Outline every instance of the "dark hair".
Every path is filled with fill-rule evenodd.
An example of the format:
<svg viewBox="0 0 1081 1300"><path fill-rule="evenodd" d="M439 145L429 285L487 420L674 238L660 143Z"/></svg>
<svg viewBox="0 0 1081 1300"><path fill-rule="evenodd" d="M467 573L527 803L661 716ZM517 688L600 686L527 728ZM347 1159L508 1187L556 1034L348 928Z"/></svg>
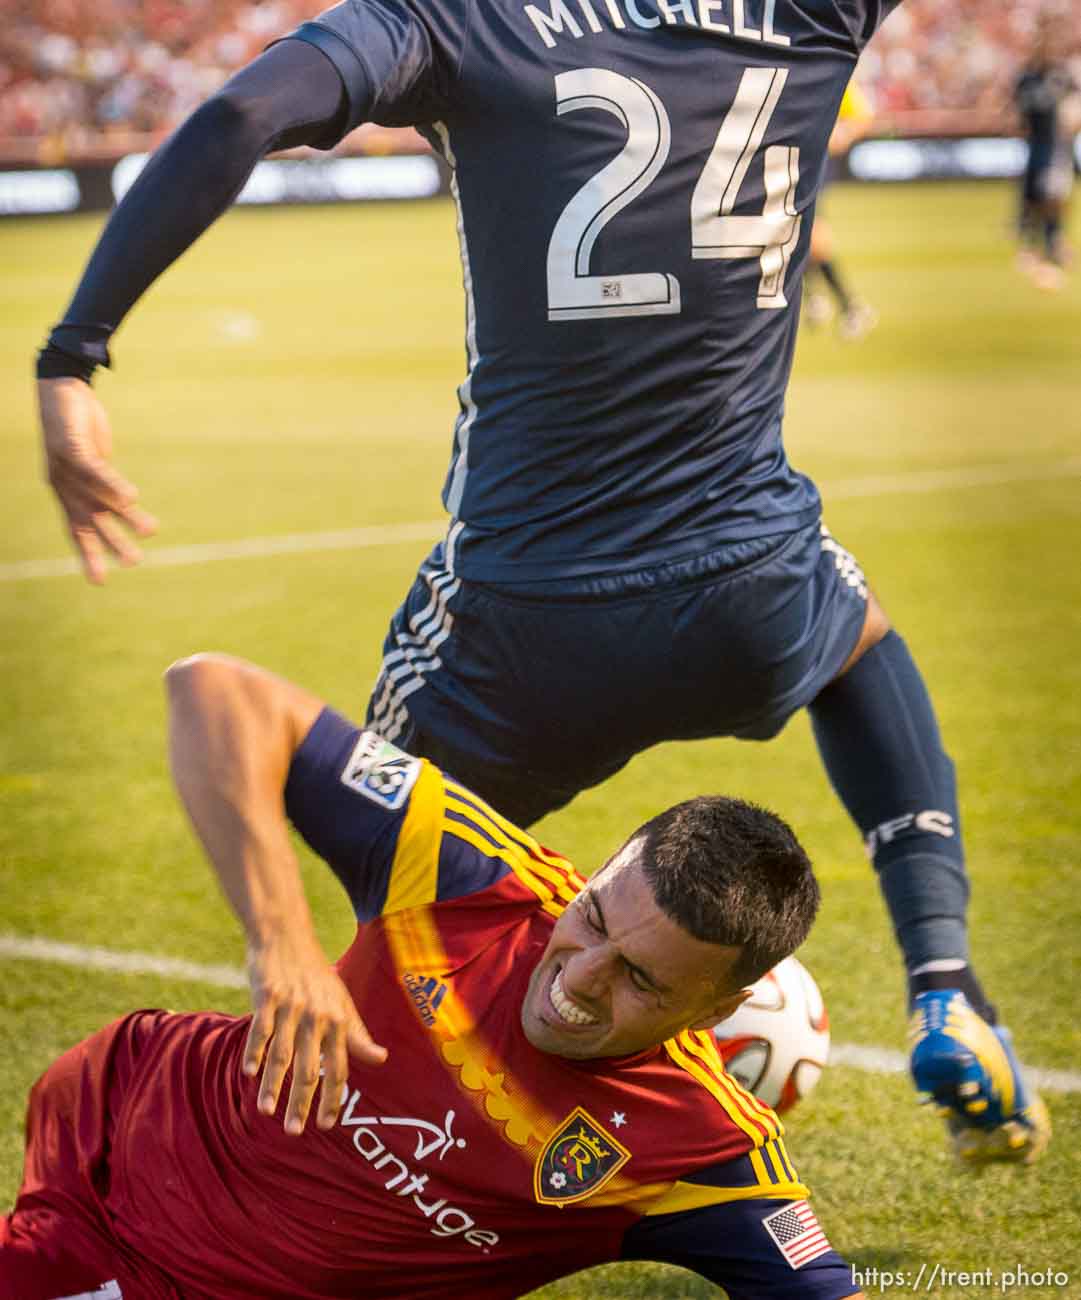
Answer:
<svg viewBox="0 0 1081 1300"><path fill-rule="evenodd" d="M804 942L816 914L821 896L809 859L790 827L774 814L750 802L719 796L703 796L676 805L645 823L631 839L640 841L641 865L660 909L699 940L743 950L726 977L740 988L754 982Z"/></svg>

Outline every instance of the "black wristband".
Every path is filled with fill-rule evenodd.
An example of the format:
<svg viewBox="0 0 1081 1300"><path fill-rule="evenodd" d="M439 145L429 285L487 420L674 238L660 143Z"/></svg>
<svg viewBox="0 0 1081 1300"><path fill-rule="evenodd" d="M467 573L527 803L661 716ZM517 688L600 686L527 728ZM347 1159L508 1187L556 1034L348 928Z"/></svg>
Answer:
<svg viewBox="0 0 1081 1300"><path fill-rule="evenodd" d="M39 351L36 362L36 378L41 379L49 379L66 377L79 378L90 384L97 366L96 362L74 357L58 348L50 342Z"/></svg>
<svg viewBox="0 0 1081 1300"><path fill-rule="evenodd" d="M38 378L76 377L90 383L97 367L112 365L107 343L112 331L107 325L81 325L62 322L53 328L44 347L38 354L36 370Z"/></svg>

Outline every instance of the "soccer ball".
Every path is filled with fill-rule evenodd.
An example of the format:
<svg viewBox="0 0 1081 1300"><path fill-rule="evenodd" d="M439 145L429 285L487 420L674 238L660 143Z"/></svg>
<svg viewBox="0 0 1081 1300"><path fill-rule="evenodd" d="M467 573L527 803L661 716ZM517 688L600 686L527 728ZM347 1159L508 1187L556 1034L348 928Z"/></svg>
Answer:
<svg viewBox="0 0 1081 1300"><path fill-rule="evenodd" d="M754 985L751 996L733 1015L716 1026L713 1031L728 1073L755 1095L779 1113L790 1109L815 1086L827 1062L830 1042L829 1021L820 990L808 970L794 957L788 956Z"/></svg>

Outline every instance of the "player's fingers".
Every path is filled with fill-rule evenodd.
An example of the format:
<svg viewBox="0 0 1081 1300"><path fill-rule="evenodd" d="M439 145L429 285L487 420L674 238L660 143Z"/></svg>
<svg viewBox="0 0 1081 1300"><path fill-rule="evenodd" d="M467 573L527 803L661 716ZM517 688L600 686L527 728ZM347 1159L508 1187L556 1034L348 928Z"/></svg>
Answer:
<svg viewBox="0 0 1081 1300"><path fill-rule="evenodd" d="M324 1023L321 1017L306 1014L300 1018L295 1038L292 1065L292 1078L285 1119L285 1129L288 1134L299 1135L303 1131L320 1078L320 1047L323 1036Z"/></svg>
<svg viewBox="0 0 1081 1300"><path fill-rule="evenodd" d="M272 1114L276 1110L284 1077L293 1059L298 1018L298 1011L292 1006L280 1005L276 1012L273 1033L266 1051L258 1103L261 1113Z"/></svg>
<svg viewBox="0 0 1081 1300"><path fill-rule="evenodd" d="M349 1055L361 1064L374 1065L382 1065L388 1057L387 1049L374 1041L362 1019L350 1008L346 1021L346 1039Z"/></svg>
<svg viewBox="0 0 1081 1300"><path fill-rule="evenodd" d="M79 522L92 522L96 529L101 519L110 519L114 516L138 537L149 537L157 532L158 520L136 504L103 509L101 500L85 490L82 484L70 479L54 481L53 485L63 508L70 518ZM135 561L125 560L124 556L133 554L139 559L138 547L133 545L124 534L109 528L110 537L104 537L105 530L100 530L106 543L122 563Z"/></svg>
<svg viewBox="0 0 1081 1300"><path fill-rule="evenodd" d="M137 565L142 558L142 553L139 547L127 537L111 516L99 511L93 517L93 526L108 549L122 566L129 567Z"/></svg>
<svg viewBox="0 0 1081 1300"><path fill-rule="evenodd" d="M132 505L118 512L127 524L137 536L143 538L153 536L157 532L159 525L157 518L138 506Z"/></svg>
<svg viewBox="0 0 1081 1300"><path fill-rule="evenodd" d="M340 1024L333 1024L324 1035L322 1055L322 1083L317 1118L317 1126L325 1130L333 1127L340 1109L348 1077L348 1059L345 1027Z"/></svg>
<svg viewBox="0 0 1081 1300"><path fill-rule="evenodd" d="M242 1067L244 1073L251 1077L257 1076L263 1063L264 1052L273 1032L275 1015L274 1003L263 1000L257 1000L245 1046Z"/></svg>
<svg viewBox="0 0 1081 1300"><path fill-rule="evenodd" d="M71 521L69 525L69 533L77 551L87 581L95 585L104 585L107 569L99 536L95 528L90 524Z"/></svg>
<svg viewBox="0 0 1081 1300"><path fill-rule="evenodd" d="M75 480L83 491L109 510L119 513L133 506L138 496L137 489L103 459L76 461L72 466Z"/></svg>

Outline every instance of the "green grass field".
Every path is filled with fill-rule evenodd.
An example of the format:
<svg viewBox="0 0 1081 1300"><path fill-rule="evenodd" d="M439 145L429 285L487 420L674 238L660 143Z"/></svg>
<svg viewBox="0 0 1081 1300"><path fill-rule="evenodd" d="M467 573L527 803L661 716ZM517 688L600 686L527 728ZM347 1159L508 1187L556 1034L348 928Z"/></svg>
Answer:
<svg viewBox="0 0 1081 1300"><path fill-rule="evenodd" d="M974 958L1031 1065L1064 1071L1081 1069L1078 867L1081 841L1081 274L1059 295L1042 294L1015 272L1006 228L1014 200L1005 186L837 187L827 199L845 268L882 317L867 341L845 346L828 330L802 337L787 410L791 458L822 483L831 530L857 555L926 672L959 774L971 869ZM160 673L174 657L213 648L255 658L360 714L377 668L384 627L428 545L424 541L137 569L94 591L72 575L15 580L13 565L66 555L64 537L40 473L29 377L31 352L62 308L99 223L72 219L0 225L0 510L5 523L0 540L0 932L214 963L240 963L242 942L181 817L166 772ZM150 549L435 519L465 351L453 208L433 204L231 214L160 282L118 336L115 371L97 384L113 416L118 461L163 525ZM1049 1092L1057 1138L1039 1167L963 1174L949 1160L935 1118L916 1108L905 1078L834 1066L789 1122L790 1144L833 1241L860 1269L991 1271L992 1283L933 1282L936 1300L1002 1295L1003 1272L1069 1274L1066 1286L1018 1286L1012 1294L1081 1297L1081 1093ZM767 801L794 822L816 860L826 896L821 919L802 955L824 988L836 1041L901 1049L905 1022L898 960L862 845L829 790L802 716L768 747L718 742L659 748L542 825L541 836L591 870L632 825L682 796L720 790ZM0 984L0 1206L9 1205L19 1181L25 1090L55 1054L111 1017L137 1006L246 1008L242 991L9 957ZM549 1287L545 1297L708 1297L715 1289L676 1271L624 1265ZM311 861L306 878L328 950L346 944L352 928L338 886Z"/></svg>

